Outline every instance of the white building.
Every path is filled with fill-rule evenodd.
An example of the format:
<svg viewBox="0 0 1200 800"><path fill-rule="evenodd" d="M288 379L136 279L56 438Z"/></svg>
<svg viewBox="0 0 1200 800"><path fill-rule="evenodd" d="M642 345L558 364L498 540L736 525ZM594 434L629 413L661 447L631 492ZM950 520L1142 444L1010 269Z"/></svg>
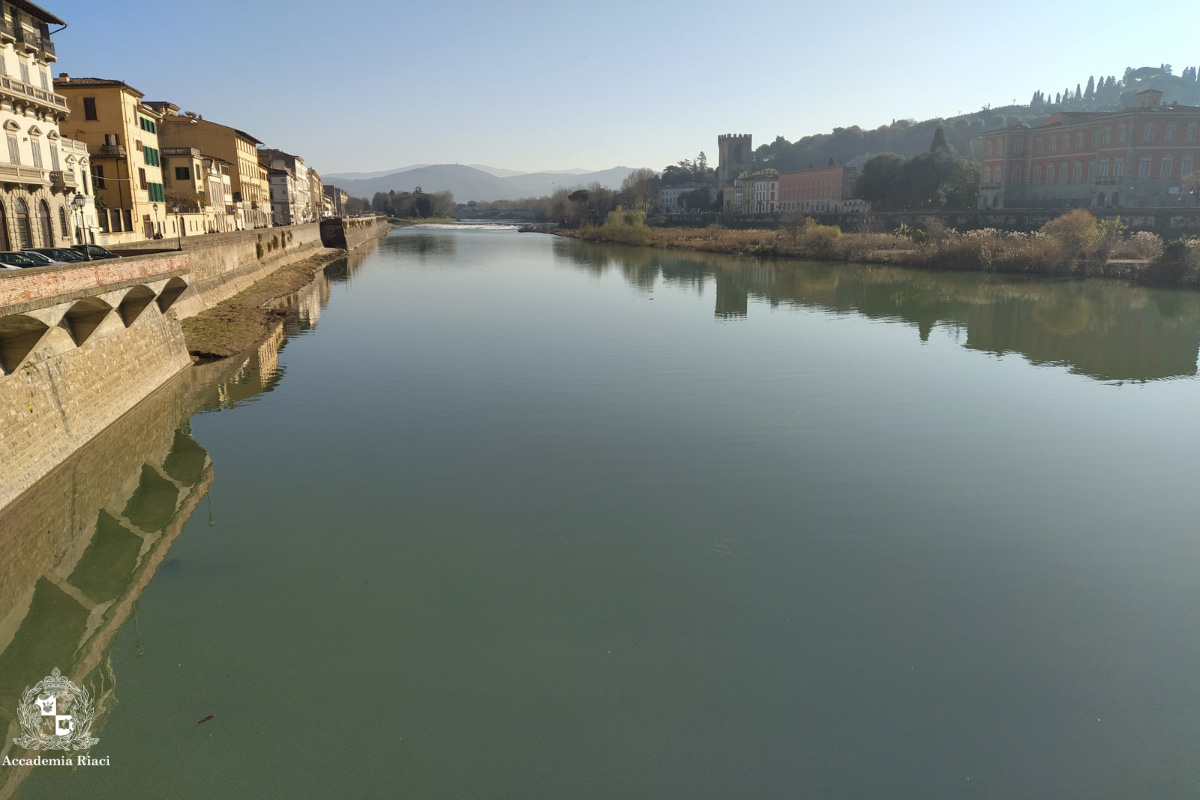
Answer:
<svg viewBox="0 0 1200 800"><path fill-rule="evenodd" d="M67 99L54 91L49 65L56 61L55 47L50 39L49 25L66 25L64 21L33 4L2 2L0 6L0 122L8 144L0 153L0 250L61 246L92 237L84 232L96 228L87 146L60 136L59 124L68 117ZM78 204L72 202L77 194L81 198Z"/></svg>
<svg viewBox="0 0 1200 800"><path fill-rule="evenodd" d="M301 158L279 150L263 149L259 151L260 163L268 169L273 221L274 225L290 225L318 221L319 215L312 201L310 170Z"/></svg>

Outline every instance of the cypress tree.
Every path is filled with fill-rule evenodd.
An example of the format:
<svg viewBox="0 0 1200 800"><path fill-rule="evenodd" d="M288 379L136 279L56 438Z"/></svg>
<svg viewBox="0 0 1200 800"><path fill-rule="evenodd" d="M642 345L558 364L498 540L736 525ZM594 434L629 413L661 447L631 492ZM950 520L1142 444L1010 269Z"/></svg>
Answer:
<svg viewBox="0 0 1200 800"><path fill-rule="evenodd" d="M1094 76L1090 76L1084 95L1085 99L1092 100L1095 98L1095 83Z"/></svg>
<svg viewBox="0 0 1200 800"><path fill-rule="evenodd" d="M930 150L932 152L942 149L948 149L948 146L943 127L939 126L936 130L931 143Z"/></svg>

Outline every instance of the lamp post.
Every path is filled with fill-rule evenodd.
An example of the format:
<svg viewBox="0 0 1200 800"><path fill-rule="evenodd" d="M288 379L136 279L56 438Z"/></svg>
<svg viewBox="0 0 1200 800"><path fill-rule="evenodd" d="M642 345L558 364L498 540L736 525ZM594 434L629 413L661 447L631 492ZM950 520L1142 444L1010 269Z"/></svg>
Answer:
<svg viewBox="0 0 1200 800"><path fill-rule="evenodd" d="M76 231L83 231L80 235L81 242L86 260L92 260L86 233L86 220L84 214L84 209L86 205L86 201L82 195L76 194L72 199L71 203L79 218L79 225Z"/></svg>
<svg viewBox="0 0 1200 800"><path fill-rule="evenodd" d="M177 250L182 252L182 223L183 223L180 205L176 204L172 206L172 212L177 216L178 234Z"/></svg>

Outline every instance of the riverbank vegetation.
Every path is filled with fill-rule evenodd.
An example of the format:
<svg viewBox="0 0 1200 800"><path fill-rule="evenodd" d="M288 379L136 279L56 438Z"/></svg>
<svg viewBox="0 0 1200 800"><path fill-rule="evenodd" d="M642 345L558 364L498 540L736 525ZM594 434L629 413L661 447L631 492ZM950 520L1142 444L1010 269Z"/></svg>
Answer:
<svg viewBox="0 0 1200 800"><path fill-rule="evenodd" d="M577 230L563 230L558 233L586 240L725 253L790 257L812 260L900 264L950 270L971 270L1035 274L1121 277L1168 284L1200 285L1200 240L1180 240L1165 246L1160 236L1146 232L1129 233L1119 220L1100 220L1082 208L1056 218L1032 234L990 229L956 231L933 217L916 226L903 225L894 232L845 232L835 225L824 225L800 215L784 216L778 230L730 230L714 224L705 228L662 228L647 226L644 211L619 208L609 213L602 225L583 225Z"/></svg>

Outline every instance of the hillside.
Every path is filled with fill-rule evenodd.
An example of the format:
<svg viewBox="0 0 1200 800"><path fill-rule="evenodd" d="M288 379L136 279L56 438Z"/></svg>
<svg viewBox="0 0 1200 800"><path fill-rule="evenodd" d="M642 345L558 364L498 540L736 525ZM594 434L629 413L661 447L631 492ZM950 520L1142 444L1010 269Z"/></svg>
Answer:
<svg viewBox="0 0 1200 800"><path fill-rule="evenodd" d="M353 196L371 198L378 192L411 191L419 185L426 193L450 191L458 202L508 200L549 195L557 189L581 187L596 183L610 189L617 189L633 169L626 167L619 167L596 172L530 173L526 174L498 175L475 167L451 164L418 167L370 178L343 178L331 176L338 186ZM489 168L496 172L506 171Z"/></svg>
<svg viewBox="0 0 1200 800"><path fill-rule="evenodd" d="M834 129L832 133L806 136L792 143L782 137L756 148L755 168L799 169L824 165L831 161L859 166L872 156L886 151L910 157L927 150L938 127L943 127L948 142L959 155L976 158L979 133L1017 123L1035 126L1057 111L1114 111L1134 105L1136 93L1153 87L1164 92L1164 103L1177 102L1183 105L1200 105L1200 85L1195 67L1185 68L1180 75L1174 75L1169 64L1158 67L1128 68L1120 79L1110 76L1092 77L1070 89L1052 93L1035 91L1029 105L1011 105L995 108L987 106L978 111L958 116L920 121L902 119L870 131L856 126Z"/></svg>

